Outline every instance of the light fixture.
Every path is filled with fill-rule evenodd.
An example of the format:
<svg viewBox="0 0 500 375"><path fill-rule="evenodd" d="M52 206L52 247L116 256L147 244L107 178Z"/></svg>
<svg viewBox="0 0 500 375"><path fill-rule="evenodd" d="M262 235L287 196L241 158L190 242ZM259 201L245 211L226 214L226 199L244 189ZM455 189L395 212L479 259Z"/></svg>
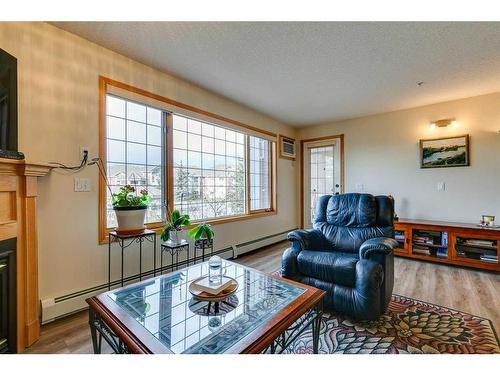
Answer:
<svg viewBox="0 0 500 375"><path fill-rule="evenodd" d="M435 121L430 123L430 128L433 130L437 128L437 127L441 128L446 127L451 125L454 128L458 127L458 123L455 118L450 118L448 119L443 119Z"/></svg>

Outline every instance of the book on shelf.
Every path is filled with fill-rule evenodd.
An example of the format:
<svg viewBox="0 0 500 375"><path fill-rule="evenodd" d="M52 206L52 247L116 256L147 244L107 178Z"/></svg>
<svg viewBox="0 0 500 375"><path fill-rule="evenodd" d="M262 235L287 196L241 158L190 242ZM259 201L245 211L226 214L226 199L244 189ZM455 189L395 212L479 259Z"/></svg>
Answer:
<svg viewBox="0 0 500 375"><path fill-rule="evenodd" d="M474 253L482 255L491 255L496 256L497 254L496 248L478 247L477 247L470 245L461 244L457 243L455 247L458 252L470 253Z"/></svg>
<svg viewBox="0 0 500 375"><path fill-rule="evenodd" d="M436 252L436 256L442 258L447 258L448 256L447 257L447 252L446 248L438 248Z"/></svg>
<svg viewBox="0 0 500 375"><path fill-rule="evenodd" d="M462 243L464 244L474 246L474 245L483 246L488 246L495 247L496 245L496 241L494 240L487 240L471 239L467 239Z"/></svg>
<svg viewBox="0 0 500 375"><path fill-rule="evenodd" d="M412 252L418 254L427 255L431 255L431 253L430 249L424 248L413 246Z"/></svg>
<svg viewBox="0 0 500 375"><path fill-rule="evenodd" d="M487 262L496 263L498 263L498 256L485 255L481 255L480 258L480 260Z"/></svg>
<svg viewBox="0 0 500 375"><path fill-rule="evenodd" d="M434 241L431 239L426 237L414 236L414 242L417 243L432 245L434 244Z"/></svg>
<svg viewBox="0 0 500 375"><path fill-rule="evenodd" d="M445 249L448 245L448 233L446 232L442 232L441 240L441 244Z"/></svg>

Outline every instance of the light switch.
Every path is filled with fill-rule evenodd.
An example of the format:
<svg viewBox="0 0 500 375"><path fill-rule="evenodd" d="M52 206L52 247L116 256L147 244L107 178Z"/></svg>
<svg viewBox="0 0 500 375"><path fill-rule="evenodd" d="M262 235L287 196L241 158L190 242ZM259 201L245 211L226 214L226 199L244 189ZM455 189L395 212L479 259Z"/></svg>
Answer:
<svg viewBox="0 0 500 375"><path fill-rule="evenodd" d="M74 191L77 192L90 192L91 190L91 188L90 179L86 178L81 178L75 177L74 180Z"/></svg>
<svg viewBox="0 0 500 375"><path fill-rule="evenodd" d="M445 182L438 182L437 186L437 190L440 191L445 191L446 189L446 187Z"/></svg>

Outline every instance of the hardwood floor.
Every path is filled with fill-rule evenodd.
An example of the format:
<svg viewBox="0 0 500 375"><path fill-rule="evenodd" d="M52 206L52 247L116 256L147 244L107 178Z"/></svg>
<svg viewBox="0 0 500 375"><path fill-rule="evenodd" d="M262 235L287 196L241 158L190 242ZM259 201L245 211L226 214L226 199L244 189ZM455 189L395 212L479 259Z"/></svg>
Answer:
<svg viewBox="0 0 500 375"><path fill-rule="evenodd" d="M490 319L493 323L496 331L500 333L500 275L483 271L479 271L401 258L395 258L395 280L394 293L459 310ZM40 339L25 352L27 353L92 353L87 310L43 326ZM289 243L283 242L240 257L234 261L267 272L272 272L280 268L282 253Z"/></svg>

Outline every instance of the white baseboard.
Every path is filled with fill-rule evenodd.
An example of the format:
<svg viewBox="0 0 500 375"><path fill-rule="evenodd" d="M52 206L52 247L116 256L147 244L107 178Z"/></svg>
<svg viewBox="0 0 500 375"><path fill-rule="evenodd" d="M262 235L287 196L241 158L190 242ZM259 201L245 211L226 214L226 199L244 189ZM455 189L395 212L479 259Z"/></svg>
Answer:
<svg viewBox="0 0 500 375"><path fill-rule="evenodd" d="M289 231L277 234L253 241L251 241L241 244L235 246L235 257L258 249L267 246L271 245L278 242L286 240L287 232Z"/></svg>

